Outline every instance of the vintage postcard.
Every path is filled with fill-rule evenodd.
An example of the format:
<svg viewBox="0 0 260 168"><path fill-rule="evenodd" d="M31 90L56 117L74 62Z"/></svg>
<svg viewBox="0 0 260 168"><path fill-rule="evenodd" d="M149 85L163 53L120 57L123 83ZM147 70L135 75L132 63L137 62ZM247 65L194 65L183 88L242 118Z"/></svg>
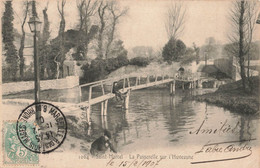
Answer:
<svg viewBox="0 0 260 168"><path fill-rule="evenodd" d="M227 167L248 168L260 168L259 127L260 120L259 99L260 48L260 1L254 0L97 0L1 0L1 77L0 140L0 168L17 167L58 168L213 168Z"/></svg>

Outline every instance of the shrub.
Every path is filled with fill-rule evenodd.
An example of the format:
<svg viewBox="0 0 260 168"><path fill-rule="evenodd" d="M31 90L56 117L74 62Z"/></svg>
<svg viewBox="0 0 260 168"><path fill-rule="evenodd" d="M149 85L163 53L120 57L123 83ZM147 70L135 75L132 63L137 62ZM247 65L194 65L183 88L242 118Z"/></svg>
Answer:
<svg viewBox="0 0 260 168"><path fill-rule="evenodd" d="M134 57L136 58L132 58L130 61L130 65L135 65L144 67L148 65L149 63L149 59L144 57Z"/></svg>
<svg viewBox="0 0 260 168"><path fill-rule="evenodd" d="M115 58L110 58L106 60L98 58L95 59L91 61L91 64L86 64L81 67L81 68L83 71L83 79L82 77L80 83L86 83L95 81L103 79L106 75L115 70L123 66L129 65L128 64L129 62L126 56L119 56Z"/></svg>

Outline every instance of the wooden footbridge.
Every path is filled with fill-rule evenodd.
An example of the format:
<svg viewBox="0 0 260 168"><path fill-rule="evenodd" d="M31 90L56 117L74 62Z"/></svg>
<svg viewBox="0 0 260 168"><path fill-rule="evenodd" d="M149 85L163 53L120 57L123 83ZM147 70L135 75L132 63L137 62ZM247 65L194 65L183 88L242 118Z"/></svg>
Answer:
<svg viewBox="0 0 260 168"><path fill-rule="evenodd" d="M114 82L118 82L118 85L121 86L119 91L124 94L123 99L123 103L122 107L125 109L128 109L129 103L130 92L136 90L147 88L158 85L170 83L170 94L175 94L175 87L176 81L182 82L182 89L184 89L184 83L189 83L189 88L201 87L201 81L195 77L170 77L164 74L160 75L156 75L136 76L124 76L115 78L111 78L81 85L79 87L79 94L81 98L84 93L82 91L84 87L88 87L88 100L82 101L78 104L82 109L86 111L87 122L90 124L90 120L91 106L97 104L101 103L101 116L106 116L107 114L108 100L114 98L116 94L112 93L113 87ZM97 90L97 89L101 90L101 95L97 95L93 94L93 90Z"/></svg>

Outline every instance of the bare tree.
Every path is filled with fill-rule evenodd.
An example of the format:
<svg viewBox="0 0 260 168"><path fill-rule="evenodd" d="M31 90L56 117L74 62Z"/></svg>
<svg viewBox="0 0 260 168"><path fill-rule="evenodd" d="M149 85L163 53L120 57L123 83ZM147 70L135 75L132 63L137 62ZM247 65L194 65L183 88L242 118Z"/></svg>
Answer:
<svg viewBox="0 0 260 168"><path fill-rule="evenodd" d="M57 8L60 15L60 23L58 35L59 41L59 52L54 59L54 61L56 64L57 71L56 76L57 80L59 78L60 74L60 66L62 66L64 59L65 55L64 50L64 46L65 36L64 36L66 21L65 23L64 11L64 7L66 3L66 0L62 0L60 3L58 0L57 4Z"/></svg>
<svg viewBox="0 0 260 168"><path fill-rule="evenodd" d="M98 14L100 25L99 24L98 39L98 50L97 48L98 57L103 58L103 39L106 23L106 18L105 18L108 6L108 2L102 1L100 1L100 3L98 7Z"/></svg>
<svg viewBox="0 0 260 168"><path fill-rule="evenodd" d="M23 80L24 74L24 56L23 56L25 37L25 33L24 26L28 15L29 7L29 2L27 1L25 2L24 3L24 15L21 25L22 35L21 39L20 44L19 52L18 52L20 60L19 69L20 67L20 75Z"/></svg>
<svg viewBox="0 0 260 168"><path fill-rule="evenodd" d="M88 32L90 23L90 18L95 14L96 8L98 4L98 1L96 0L81 0L77 2L77 6L79 14L80 19L79 26L79 31L82 31L84 28L86 32L87 30Z"/></svg>
<svg viewBox="0 0 260 168"><path fill-rule="evenodd" d="M183 4L182 2L178 2L174 1L168 9L167 13L166 14L165 27L168 37L169 41L172 38L176 40L180 37L183 32L185 27L186 15L186 9Z"/></svg>
<svg viewBox="0 0 260 168"><path fill-rule="evenodd" d="M112 17L111 18L111 23L108 34L108 38L106 47L105 56L106 60L108 58L109 50L110 52L110 47L114 39L115 32L116 30L116 26L119 22L119 20L121 17L126 15L128 11L128 8L123 8L125 9L120 10L120 6L119 8L117 1L113 0L115 1L111 1L108 6L108 10L110 11Z"/></svg>
<svg viewBox="0 0 260 168"><path fill-rule="evenodd" d="M238 60L240 68L240 74L242 79L243 87L246 92L250 91L248 78L246 78L245 65L245 61L247 54L248 56L248 62L250 58L249 54L252 41L252 38L254 30L256 18L256 11L257 13L256 7L256 3L253 1L247 1L243 0L241 1L237 1L233 2L232 7L230 11L230 21L232 28L230 33L228 37L230 40L232 44L229 49L228 51L232 53L234 56L238 57ZM249 72L248 75L249 77Z"/></svg>
<svg viewBox="0 0 260 168"><path fill-rule="evenodd" d="M77 6L79 14L79 38L77 46L77 53L83 53L84 56L86 56L88 51L88 45L90 41L91 37L92 39L93 29L91 23L91 17L95 14L98 3L98 1L96 0L80 0L77 2Z"/></svg>
<svg viewBox="0 0 260 168"><path fill-rule="evenodd" d="M50 30L49 32L50 27L50 23L48 18L47 9L48 11L48 6L49 2L48 1L44 9L42 10L44 19L43 27L43 31L39 39L39 55L41 68L40 75L42 79L47 78L49 74L48 72L49 66L48 61L49 51L48 49L49 47L47 43L50 37Z"/></svg>

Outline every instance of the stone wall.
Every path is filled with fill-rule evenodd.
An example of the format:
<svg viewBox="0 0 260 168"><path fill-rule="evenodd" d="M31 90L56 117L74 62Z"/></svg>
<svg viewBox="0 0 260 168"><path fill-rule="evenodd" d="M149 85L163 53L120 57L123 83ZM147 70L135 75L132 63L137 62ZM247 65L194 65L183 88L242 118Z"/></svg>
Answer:
<svg viewBox="0 0 260 168"><path fill-rule="evenodd" d="M63 89L72 88L79 85L79 77L77 76L67 76L66 78L50 80L44 80L40 81L40 88L41 90L56 89ZM2 95L4 95L21 92L23 91L32 90L34 89L34 81L24 81L22 82L18 82L6 83L2 84Z"/></svg>
<svg viewBox="0 0 260 168"><path fill-rule="evenodd" d="M227 75L233 79L234 77L233 72L234 74L233 69L234 71L232 61L228 59L222 58L214 60L214 64L219 70Z"/></svg>

